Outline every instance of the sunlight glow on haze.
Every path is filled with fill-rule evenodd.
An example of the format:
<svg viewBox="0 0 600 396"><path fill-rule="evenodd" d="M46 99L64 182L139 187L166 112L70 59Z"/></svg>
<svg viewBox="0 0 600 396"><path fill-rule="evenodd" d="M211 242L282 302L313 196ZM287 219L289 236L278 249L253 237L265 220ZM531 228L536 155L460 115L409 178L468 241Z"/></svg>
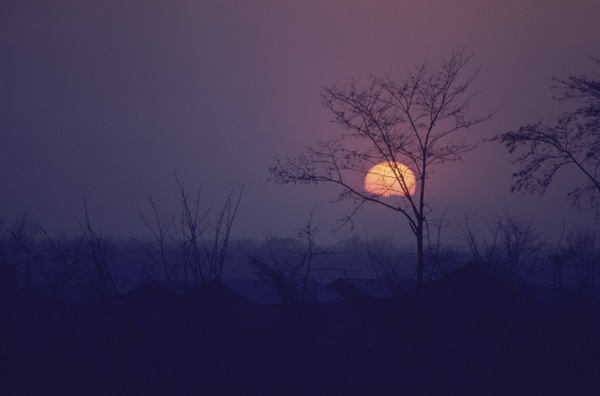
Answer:
<svg viewBox="0 0 600 396"><path fill-rule="evenodd" d="M415 178L413 172L403 164L396 162L392 165L387 162L382 162L370 169L365 178L365 189L369 192L386 197L393 195L405 196L405 190L412 196L416 190ZM403 178L406 185L406 189L403 188L400 182Z"/></svg>

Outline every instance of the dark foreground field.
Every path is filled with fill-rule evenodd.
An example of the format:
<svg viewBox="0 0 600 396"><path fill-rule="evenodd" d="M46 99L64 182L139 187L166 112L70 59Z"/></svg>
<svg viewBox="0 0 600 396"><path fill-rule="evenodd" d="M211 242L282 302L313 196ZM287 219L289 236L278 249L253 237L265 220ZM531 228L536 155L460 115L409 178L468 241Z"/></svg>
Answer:
<svg viewBox="0 0 600 396"><path fill-rule="evenodd" d="M1 360L0 394L125 395L153 394L178 395L264 394L268 395L347 394L595 394L600 384L599 375L598 343L581 337L581 333L566 328L554 333L538 334L524 345L521 340L501 339L502 347L482 351L483 345L454 345L454 351L426 340L397 341L386 350L373 351L352 345L316 348L308 344L290 344L289 340L275 339L268 343L225 343L220 340L204 341L191 338L164 338L168 335L134 339L132 334L117 338L102 336L87 337L46 335L5 345ZM410 344L417 341L420 346Z"/></svg>

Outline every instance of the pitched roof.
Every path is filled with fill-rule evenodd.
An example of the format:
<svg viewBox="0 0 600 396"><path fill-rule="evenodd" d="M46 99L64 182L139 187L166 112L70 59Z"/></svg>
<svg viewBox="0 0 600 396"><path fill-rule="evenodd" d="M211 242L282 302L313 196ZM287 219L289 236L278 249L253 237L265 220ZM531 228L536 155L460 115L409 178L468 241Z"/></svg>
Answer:
<svg viewBox="0 0 600 396"><path fill-rule="evenodd" d="M500 279L505 283L514 287L516 290L524 292L531 291L535 288L525 280L516 274L512 274L506 266L498 264L491 266L489 271L492 275Z"/></svg>
<svg viewBox="0 0 600 396"><path fill-rule="evenodd" d="M413 296L415 292L415 281L411 279L400 279L396 280L378 279L366 279L340 278L327 285L328 288L343 296L350 301L361 301L386 299Z"/></svg>
<svg viewBox="0 0 600 396"><path fill-rule="evenodd" d="M135 300L140 298L144 299L151 298L164 298L170 295L175 296L179 294L175 292L173 287L169 288L168 283L163 284L159 281L152 281L142 285L129 290L123 293L120 293L120 300L129 301Z"/></svg>
<svg viewBox="0 0 600 396"><path fill-rule="evenodd" d="M255 279L244 280L236 279L222 280L223 285L247 299L257 304L269 304L300 303L302 296L303 282L299 280L292 281L280 286L269 280ZM337 303L343 301L342 297L314 280L308 280L304 302L312 304L317 303Z"/></svg>
<svg viewBox="0 0 600 396"><path fill-rule="evenodd" d="M97 302L99 299L98 290L91 284L86 284L84 285L67 285L57 290L48 286L40 285L32 285L28 287L23 287L19 289L20 293L30 292L34 290L39 294L48 296L52 298L55 298L62 303L67 304L91 304Z"/></svg>
<svg viewBox="0 0 600 396"><path fill-rule="evenodd" d="M500 276L491 273L480 265L474 262L470 262L430 284L427 289L428 294L435 293L437 294L441 292L443 294L461 292L459 293L485 294L502 293L507 292L510 288L509 284Z"/></svg>
<svg viewBox="0 0 600 396"><path fill-rule="evenodd" d="M169 282L165 280L154 280L149 283L159 287L173 292L176 294L183 294L187 290L191 290L195 286L194 282L188 281L187 284L183 281L179 280L173 280Z"/></svg>
<svg viewBox="0 0 600 396"><path fill-rule="evenodd" d="M254 304L279 304L302 303L303 280L286 281L279 285L272 280L258 279L224 279L219 281L212 281L196 287L193 283L188 283L187 292L192 293L201 293L208 290L216 285L221 285L236 295ZM121 294L122 298L127 299L141 293L158 294L174 293L179 296L185 293L184 281L172 281L170 286L165 280L155 280ZM319 303L338 303L344 301L344 297L313 280L308 280L306 286L306 293L304 297L304 303L314 304Z"/></svg>

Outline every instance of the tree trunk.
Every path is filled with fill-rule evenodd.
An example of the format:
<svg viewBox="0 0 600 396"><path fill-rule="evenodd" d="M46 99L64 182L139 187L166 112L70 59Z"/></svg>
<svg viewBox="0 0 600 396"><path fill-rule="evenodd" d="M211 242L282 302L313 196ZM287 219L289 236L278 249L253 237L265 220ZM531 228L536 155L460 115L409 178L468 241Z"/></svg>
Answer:
<svg viewBox="0 0 600 396"><path fill-rule="evenodd" d="M416 299L420 300L423 294L423 286L424 264L424 257L423 224L423 220L419 218L418 225L416 230L417 248L417 272L416 295Z"/></svg>

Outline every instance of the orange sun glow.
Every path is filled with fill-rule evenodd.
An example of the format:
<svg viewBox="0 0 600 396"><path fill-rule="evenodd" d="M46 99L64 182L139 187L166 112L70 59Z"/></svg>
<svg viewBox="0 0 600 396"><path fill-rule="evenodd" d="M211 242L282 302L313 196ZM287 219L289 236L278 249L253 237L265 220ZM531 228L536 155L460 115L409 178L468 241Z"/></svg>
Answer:
<svg viewBox="0 0 600 396"><path fill-rule="evenodd" d="M365 188L368 192L386 197L393 195L405 196L405 190L412 196L416 189L415 177L412 171L406 165L396 162L382 162L370 169L365 178ZM399 180L404 180L406 189L403 189Z"/></svg>

